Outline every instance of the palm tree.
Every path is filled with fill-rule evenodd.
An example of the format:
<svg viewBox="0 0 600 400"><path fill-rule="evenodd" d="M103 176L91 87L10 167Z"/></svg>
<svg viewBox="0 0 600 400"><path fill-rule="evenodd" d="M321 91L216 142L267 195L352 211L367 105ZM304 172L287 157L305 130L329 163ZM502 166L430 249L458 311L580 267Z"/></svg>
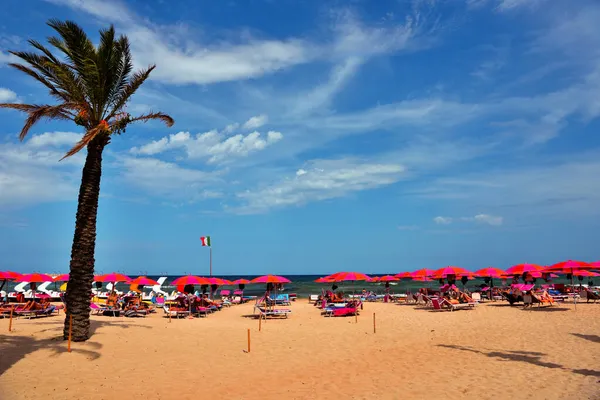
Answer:
<svg viewBox="0 0 600 400"><path fill-rule="evenodd" d="M116 37L114 27L100 31L100 42L96 48L81 27L70 21L49 20L48 25L57 32L58 36L48 38L48 43L57 51L57 55L35 40L29 40L29 44L38 52L11 51L10 53L22 60L24 64L14 63L8 64L25 73L46 87L57 104L0 104L0 108L7 108L25 112L27 116L19 137L23 141L32 126L41 120L70 120L83 127L85 132L81 139L62 159L74 155L85 147L87 151L79 193L75 229L70 262L70 275L66 295L66 306L67 310L64 327L64 338L68 338L69 316L73 316L72 338L75 342L89 339L89 310L93 278L97 212L102 168L102 152L114 135L123 133L128 125L138 121L160 120L170 127L175 121L169 116L158 111L134 117L124 111L128 100L147 79L155 66L134 73L128 38L124 36Z"/></svg>

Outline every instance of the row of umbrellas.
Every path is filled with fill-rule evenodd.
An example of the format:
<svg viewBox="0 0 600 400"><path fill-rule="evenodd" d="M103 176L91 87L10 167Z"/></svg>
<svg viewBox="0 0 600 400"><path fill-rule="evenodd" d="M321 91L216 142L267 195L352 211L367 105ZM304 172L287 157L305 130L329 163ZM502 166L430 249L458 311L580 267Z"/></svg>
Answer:
<svg viewBox="0 0 600 400"><path fill-rule="evenodd" d="M217 285L219 286L228 285L260 283L290 283L291 281L284 277L273 275L264 275L251 280L244 279L240 279L232 281L225 279L213 277L208 278L190 275L186 275L176 279L171 283L176 286L183 285ZM9 271L0 271L0 280L12 280L20 282L31 282L35 283L50 282L69 282L69 274L64 274L53 277L49 275L37 273L29 274L21 274ZM145 276L141 276L134 279L119 273L112 273L93 277L95 282L123 282L140 286L153 285L158 285L158 282Z"/></svg>
<svg viewBox="0 0 600 400"><path fill-rule="evenodd" d="M453 266L449 266L436 270L422 269L412 272L404 272L394 275L388 275L377 277L369 277L368 275L358 272L339 272L334 274L319 278L314 282L323 283L330 283L348 281L389 282L404 279L409 279L425 281L435 279L442 279L451 276L459 278L463 278L472 279L476 277L489 278L507 278L527 274L534 278L547 277L557 277L556 273L563 274L571 274L572 276L591 277L600 276L600 274L592 270L600 270L600 262L586 263L588 262L568 260L547 267L535 264L519 264L511 267L506 270L490 267L481 269L473 272L460 267Z"/></svg>

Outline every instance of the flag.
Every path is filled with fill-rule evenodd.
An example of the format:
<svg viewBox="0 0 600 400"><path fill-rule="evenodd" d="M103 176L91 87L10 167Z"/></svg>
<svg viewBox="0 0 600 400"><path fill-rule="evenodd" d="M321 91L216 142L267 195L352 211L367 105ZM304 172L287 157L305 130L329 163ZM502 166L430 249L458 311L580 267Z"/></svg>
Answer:
<svg viewBox="0 0 600 400"><path fill-rule="evenodd" d="M202 246L206 246L210 247L211 245L211 241L210 236L205 236L200 238L202 245Z"/></svg>

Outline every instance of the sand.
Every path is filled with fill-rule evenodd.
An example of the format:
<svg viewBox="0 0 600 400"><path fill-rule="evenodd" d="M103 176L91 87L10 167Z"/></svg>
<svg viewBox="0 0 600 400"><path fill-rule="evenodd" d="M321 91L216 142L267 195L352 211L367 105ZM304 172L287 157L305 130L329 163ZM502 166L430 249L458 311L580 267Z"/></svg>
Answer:
<svg viewBox="0 0 600 400"><path fill-rule="evenodd" d="M252 313L252 305L234 306L205 318L168 321L162 312L144 319L93 317L93 337L86 343L74 343L72 353L66 353L67 344L60 339L63 316L33 320L21 319L14 321L14 332L8 333L8 319L0 320L0 400L52 398L69 399L196 399L204 395L216 399L318 399L322 398L381 399L469 398L474 399L600 399L600 304L562 305L528 311L503 302L481 305L471 311L435 312L409 305L367 303L356 324L354 317L326 318L304 300L300 299L290 307L294 313L288 320L268 320L258 332L258 321L244 316ZM248 327L251 331L251 353L246 352ZM377 319L377 332L373 333L373 312Z"/></svg>

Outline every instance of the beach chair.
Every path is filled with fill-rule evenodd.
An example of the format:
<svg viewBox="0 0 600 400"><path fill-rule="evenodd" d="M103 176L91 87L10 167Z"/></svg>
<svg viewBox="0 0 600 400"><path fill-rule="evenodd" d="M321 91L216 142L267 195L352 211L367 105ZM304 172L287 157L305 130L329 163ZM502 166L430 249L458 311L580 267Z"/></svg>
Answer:
<svg viewBox="0 0 600 400"><path fill-rule="evenodd" d="M189 316L189 311L179 310L171 310L171 308L170 307L165 305L166 306L163 306L164 313L169 317L169 313L171 317L178 318L185 317Z"/></svg>
<svg viewBox="0 0 600 400"><path fill-rule="evenodd" d="M474 302L481 302L481 294L477 292L475 292L471 294L471 298L472 298Z"/></svg>
<svg viewBox="0 0 600 400"><path fill-rule="evenodd" d="M272 308L266 308L259 305L255 305L255 310L259 311L258 312L257 316L261 317L261 316L265 318L270 317L279 317L288 318L288 315L292 312L290 309Z"/></svg>
<svg viewBox="0 0 600 400"><path fill-rule="evenodd" d="M309 302L312 303L316 303L319 299L319 295L316 295L313 294L309 295Z"/></svg>
<svg viewBox="0 0 600 400"><path fill-rule="evenodd" d="M289 295L287 294L278 294L275 299L275 304L278 305L288 305L292 304L290 302Z"/></svg>

